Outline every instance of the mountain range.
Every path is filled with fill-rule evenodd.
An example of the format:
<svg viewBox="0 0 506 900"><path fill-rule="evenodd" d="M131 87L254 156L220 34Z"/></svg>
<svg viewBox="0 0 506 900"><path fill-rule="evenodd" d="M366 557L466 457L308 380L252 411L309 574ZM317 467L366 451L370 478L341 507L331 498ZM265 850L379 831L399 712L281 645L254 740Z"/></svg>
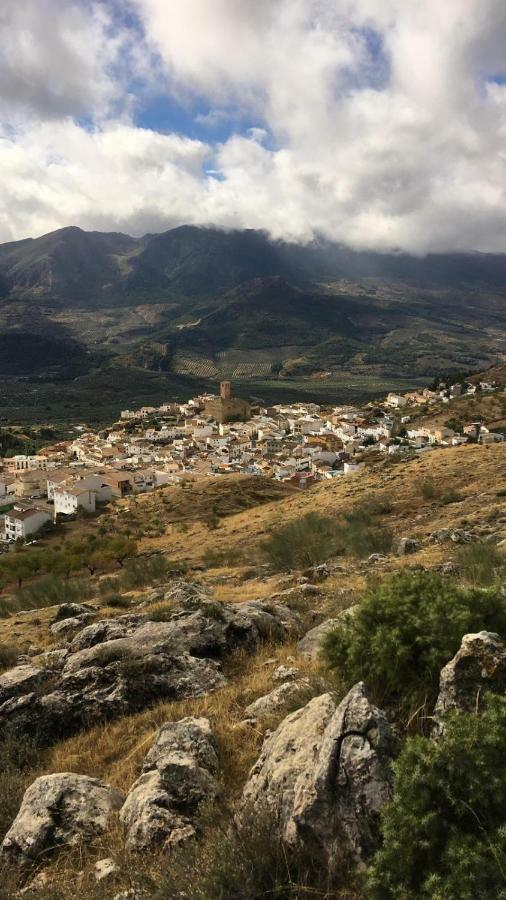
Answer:
<svg viewBox="0 0 506 900"><path fill-rule="evenodd" d="M230 231L186 226L138 238L119 233L86 232L73 226L40 237L0 245L0 377L63 381L114 369L163 372L172 377L208 380L226 376L240 379L301 378L324 379L343 372L410 378L432 377L434 372L483 367L502 358L506 350L506 255L477 253L430 254L424 257L356 251L318 239L306 246L274 241L260 231Z"/></svg>

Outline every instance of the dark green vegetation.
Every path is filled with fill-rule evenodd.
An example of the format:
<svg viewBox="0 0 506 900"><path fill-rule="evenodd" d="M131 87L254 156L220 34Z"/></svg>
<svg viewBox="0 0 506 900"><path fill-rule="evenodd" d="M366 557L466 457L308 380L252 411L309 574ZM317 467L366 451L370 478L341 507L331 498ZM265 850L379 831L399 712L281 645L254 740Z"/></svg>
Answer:
<svg viewBox="0 0 506 900"><path fill-rule="evenodd" d="M353 252L321 241L304 247L270 241L262 232L228 232L183 226L162 234L135 239L119 234L88 233L68 227L43 237L0 246L0 397L0 415L13 420L25 410L29 421L32 409L48 407L45 418L107 420L123 406L169 398L182 399L226 375L243 384L241 393L257 395L274 398L286 382L297 400L325 395L339 402L373 397L378 379L395 389L426 381L433 372L477 368L495 360L504 347L506 256L481 254L432 255L426 258Z"/></svg>
<svg viewBox="0 0 506 900"><path fill-rule="evenodd" d="M352 512L345 514L343 520L322 516L317 513L309 513L303 517L273 529L261 546L262 554L274 569L280 571L317 565L334 556L345 554L363 559L373 553L387 553L391 550L393 536L390 529L380 522L380 517L391 510L387 498L379 498L357 506Z"/></svg>
<svg viewBox="0 0 506 900"><path fill-rule="evenodd" d="M450 718L444 736L437 742L418 736L408 739L395 766L395 791L393 801L384 811L382 817L383 846L374 859L370 872L370 896L376 900L410 900L416 898L455 900L497 899L506 897L506 783L504 761L504 749L506 738L506 700L500 697L489 697L482 715L459 713Z"/></svg>
<svg viewBox="0 0 506 900"><path fill-rule="evenodd" d="M322 653L330 667L350 686L360 680L366 681L373 689L380 703L394 704L408 711L416 701L434 700L438 689L440 669L457 653L463 634L485 630L506 634L506 607L499 586L487 590L460 587L452 580L433 573L404 570L386 578L380 583L371 583L354 616L325 637Z"/></svg>

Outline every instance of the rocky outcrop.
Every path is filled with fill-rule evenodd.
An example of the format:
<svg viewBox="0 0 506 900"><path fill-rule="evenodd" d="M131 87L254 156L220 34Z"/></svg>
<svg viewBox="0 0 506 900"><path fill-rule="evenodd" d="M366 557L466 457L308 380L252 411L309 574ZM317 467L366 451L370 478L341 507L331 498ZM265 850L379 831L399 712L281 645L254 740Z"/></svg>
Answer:
<svg viewBox="0 0 506 900"><path fill-rule="evenodd" d="M253 650L264 640L280 640L298 630L299 622L297 615L281 603L259 601L237 604L225 604L192 596L184 607L175 610L166 622L149 622L148 615L128 615L95 623L82 630L73 640L71 650L75 652L89 649L108 641L124 638L138 646L147 644L175 652L186 652L198 656L218 657L238 648Z"/></svg>
<svg viewBox="0 0 506 900"><path fill-rule="evenodd" d="M51 622L54 623L70 618L74 618L86 615L96 615L97 611L92 605L81 603L68 602L57 605L55 614Z"/></svg>
<svg viewBox="0 0 506 900"><path fill-rule="evenodd" d="M431 539L436 543L443 543L450 541L457 544L470 543L478 539L474 532L459 529L443 528L431 534Z"/></svg>
<svg viewBox="0 0 506 900"><path fill-rule="evenodd" d="M128 615L92 624L83 629L72 642L69 655L51 673L51 685L36 685L29 680L5 696L5 702L0 707L0 729L8 725L22 734L31 734L44 743L66 736L84 727L144 709L160 699L173 700L199 696L214 690L225 682L217 660L239 648L252 651L262 642L272 639L279 640L297 631L299 624L298 616L283 604L258 601L241 604L223 604L192 597L189 608L177 609L166 622L151 621L144 615ZM7 673L3 676L7 684L15 675Z"/></svg>
<svg viewBox="0 0 506 900"><path fill-rule="evenodd" d="M251 772L243 794L244 803L255 808L270 808L278 821L283 839L294 848L305 846L320 857L323 864L334 867L344 855L351 855L359 861L366 859L377 846L378 813L391 796L390 764L396 743L385 715L370 702L363 683L358 683L337 707L331 694L325 694L313 699L303 708L289 715L265 742L259 758Z"/></svg>
<svg viewBox="0 0 506 900"><path fill-rule="evenodd" d="M299 699L302 706L305 702L310 685L307 679L302 678L298 680L289 680L281 684L276 687L266 695L260 697L248 705L244 711L244 719L250 722L255 722L259 720L265 720L278 713L284 711L286 712L289 707L293 709Z"/></svg>
<svg viewBox="0 0 506 900"><path fill-rule="evenodd" d="M84 628L74 637L70 646L70 650L74 653L108 641L125 637L130 634L146 620L146 616L130 616L126 615L121 617L102 620Z"/></svg>
<svg viewBox="0 0 506 900"><path fill-rule="evenodd" d="M319 657L322 642L328 633L332 631L339 626L345 627L350 623L358 608L357 604L346 609L336 617L328 619L316 626L306 633L302 639L297 643L297 652L304 657L316 661Z"/></svg>
<svg viewBox="0 0 506 900"><path fill-rule="evenodd" d="M192 821L202 801L214 798L216 791L216 776L218 769L217 749L208 719L188 717L177 722L167 723L160 729L154 742L144 761L143 772L132 787L120 812L120 819L126 828L127 844L131 849L141 850L161 845L170 847L195 834Z"/></svg>
<svg viewBox="0 0 506 900"><path fill-rule="evenodd" d="M97 779L71 773L57 773L38 778L26 791L18 814L2 843L1 854L20 865L39 860L42 855L59 846L80 844L102 834L107 830L112 814L120 809L124 798L117 791Z"/></svg>
<svg viewBox="0 0 506 900"><path fill-rule="evenodd" d="M0 675L0 707L7 701L21 696L32 691L37 687L42 684L47 675L46 671L44 668L28 664L23 664L15 667Z"/></svg>
<svg viewBox="0 0 506 900"><path fill-rule="evenodd" d="M84 614L59 620L52 624L49 628L50 633L54 636L63 636L82 628L89 621L94 618L95 614L93 613L84 613Z"/></svg>
<svg viewBox="0 0 506 900"><path fill-rule="evenodd" d="M397 554L401 556L416 553L420 548L420 542L414 539L406 537L404 537L399 540L397 544L396 549Z"/></svg>
<svg viewBox="0 0 506 900"><path fill-rule="evenodd" d="M98 722L110 720L145 708L162 699L173 700L200 696L222 686L225 680L217 663L211 660L195 658L187 654L173 655L141 648L134 652L127 649L118 641L101 645L101 654L96 654L93 658L76 660L72 655L50 692L40 695L32 692L2 705L0 709L0 729L8 725L21 735L30 734L43 744L52 742Z"/></svg>
<svg viewBox="0 0 506 900"><path fill-rule="evenodd" d="M440 735L444 729L444 721L447 714L454 710L472 712L479 711L486 693L491 692L502 694L506 693L506 645L496 633L484 631L473 634L468 634L463 637L460 649L450 662L441 670L440 681L440 690L434 713L435 724L434 736Z"/></svg>

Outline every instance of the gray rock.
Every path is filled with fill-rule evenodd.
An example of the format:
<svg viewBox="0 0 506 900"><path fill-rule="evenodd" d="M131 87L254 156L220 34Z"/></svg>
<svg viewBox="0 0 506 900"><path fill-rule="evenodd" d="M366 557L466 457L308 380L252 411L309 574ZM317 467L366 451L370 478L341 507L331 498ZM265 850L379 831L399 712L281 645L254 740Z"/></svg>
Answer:
<svg viewBox="0 0 506 900"><path fill-rule="evenodd" d="M56 612L52 620L52 624L69 618L77 618L83 615L92 616L96 614L96 609L88 604L82 604L71 602L58 605Z"/></svg>
<svg viewBox="0 0 506 900"><path fill-rule="evenodd" d="M363 683L356 684L338 706L330 694L321 695L287 717L273 734L266 739L259 758L251 772L243 793L243 803L259 808L270 807L278 822L283 840L294 848L305 846L320 857L323 864L332 868L342 859L343 852L350 854L359 862L366 860L378 845L378 813L391 796L390 764L395 747L393 735L385 715L369 701Z"/></svg>
<svg viewBox="0 0 506 900"><path fill-rule="evenodd" d="M79 663L71 656L50 692L41 696L31 693L5 703L0 708L0 729L8 725L21 735L34 735L41 744L51 743L99 721L108 721L146 708L163 699L172 700L201 696L222 686L225 682L218 663L184 654L173 656L163 652L150 652L149 648L139 648L136 653L125 651L124 641L112 641L88 651L81 651ZM82 655L94 651L95 656L82 659Z"/></svg>
<svg viewBox="0 0 506 900"><path fill-rule="evenodd" d="M21 733L36 734L41 741L53 741L99 721L104 721L144 709L161 699L169 700L200 696L224 684L224 678L215 659L228 655L236 649L252 651L263 642L282 639L297 632L299 625L298 615L280 603L257 601L240 604L223 604L205 600L195 608L177 610L166 622L152 622L145 616L124 616L87 626L75 638L60 674L53 673L54 685L44 696L35 698L29 715L26 702L0 707L0 728L9 723Z"/></svg>
<svg viewBox="0 0 506 900"><path fill-rule="evenodd" d="M358 609L358 603L346 609L336 617L326 620L313 628L297 643L297 650L300 655L308 659L317 660L319 655L322 641L325 636L339 626L346 627L352 620Z"/></svg>
<svg viewBox="0 0 506 900"><path fill-rule="evenodd" d="M476 536L472 532L460 530L453 530L450 535L450 540L455 543L459 544L466 543L471 543L477 540Z"/></svg>
<svg viewBox="0 0 506 900"><path fill-rule="evenodd" d="M71 773L57 773L38 778L26 791L17 817L4 838L1 848L2 854L10 860L22 865L36 860L43 854L61 845L75 845L105 833L113 813L120 809L124 798L114 789L97 779Z"/></svg>
<svg viewBox="0 0 506 900"><path fill-rule="evenodd" d="M131 789L119 816L126 830L128 848L141 851L161 844L166 848L179 843L195 833L192 821L202 801L214 798L216 791L215 777L218 770L218 759L216 746L208 719L188 717L177 722L167 723L160 729L154 742L144 761L143 772Z"/></svg>
<svg viewBox="0 0 506 900"><path fill-rule="evenodd" d="M378 553L373 553L367 558L367 562L372 564L383 561L387 558L384 554Z"/></svg>
<svg viewBox="0 0 506 900"><path fill-rule="evenodd" d="M82 629L74 638L71 644L71 650L73 653L82 650L90 648L98 644L124 637L133 632L136 626L145 621L145 617L133 616L125 616L123 617L107 619L97 622Z"/></svg>
<svg viewBox="0 0 506 900"><path fill-rule="evenodd" d="M214 658L239 648L253 650L262 642L272 639L280 640L290 634L295 634L300 626L298 616L284 605L279 603L261 601L233 604L227 604L201 599L194 609L194 597L188 607L175 610L167 622L149 622L149 613L138 616L124 616L99 622L87 627L74 638L70 649L76 652L94 647L98 644L125 637L134 644L167 650L173 653L178 651L200 656L210 655Z"/></svg>
<svg viewBox="0 0 506 900"><path fill-rule="evenodd" d="M244 719L251 721L264 720L283 711L296 700L300 698L300 705L303 705L307 699L307 692L309 688L309 683L307 679L301 679L297 681L288 681L279 685L266 695L258 698L247 706L244 711Z"/></svg>
<svg viewBox="0 0 506 900"><path fill-rule="evenodd" d="M96 862L94 866L94 874L96 882L102 882L119 873L119 867L111 857L107 857Z"/></svg>
<svg viewBox="0 0 506 900"><path fill-rule="evenodd" d="M47 674L45 668L28 664L23 664L15 667L3 673L0 677L0 707L7 701L32 691L37 687L42 684Z"/></svg>
<svg viewBox="0 0 506 900"><path fill-rule="evenodd" d="M40 654L38 661L45 667L51 670L61 669L65 663L70 651L64 648L52 650Z"/></svg>
<svg viewBox="0 0 506 900"><path fill-rule="evenodd" d="M81 628L94 617L95 613L84 613L78 616L57 620L54 624L50 625L49 630L52 635L64 635Z"/></svg>
<svg viewBox="0 0 506 900"><path fill-rule="evenodd" d="M488 691L500 694L506 693L506 644L497 634L485 631L473 634L468 634L463 637L460 649L450 662L441 670L439 695L434 712L435 723L434 736L442 734L446 715L453 710L473 712L480 709L484 696Z"/></svg>
<svg viewBox="0 0 506 900"><path fill-rule="evenodd" d="M273 681L278 682L289 681L294 680L300 677L301 675L300 669L295 667L288 667L284 665L281 665L273 672L272 677Z"/></svg>
<svg viewBox="0 0 506 900"><path fill-rule="evenodd" d="M420 549L420 545L419 541L407 537L403 537L398 541L396 550L398 555L407 555L415 553Z"/></svg>

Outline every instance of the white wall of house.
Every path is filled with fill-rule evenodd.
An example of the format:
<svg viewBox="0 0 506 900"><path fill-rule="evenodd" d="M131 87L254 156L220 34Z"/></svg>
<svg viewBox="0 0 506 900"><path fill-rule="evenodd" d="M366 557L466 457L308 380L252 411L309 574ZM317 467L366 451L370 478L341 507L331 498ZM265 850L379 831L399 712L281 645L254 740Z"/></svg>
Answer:
<svg viewBox="0 0 506 900"><path fill-rule="evenodd" d="M80 507L88 512L94 512L96 504L96 496L93 491L84 489L78 493L63 488L54 491L54 515L61 514L67 515L75 513Z"/></svg>
<svg viewBox="0 0 506 900"><path fill-rule="evenodd" d="M21 518L17 516L15 511L5 515L4 528L4 535L6 540L15 540L21 538L25 539L27 537L38 532L42 526L51 520L51 516L47 513L41 510L34 510L30 516L24 516Z"/></svg>

